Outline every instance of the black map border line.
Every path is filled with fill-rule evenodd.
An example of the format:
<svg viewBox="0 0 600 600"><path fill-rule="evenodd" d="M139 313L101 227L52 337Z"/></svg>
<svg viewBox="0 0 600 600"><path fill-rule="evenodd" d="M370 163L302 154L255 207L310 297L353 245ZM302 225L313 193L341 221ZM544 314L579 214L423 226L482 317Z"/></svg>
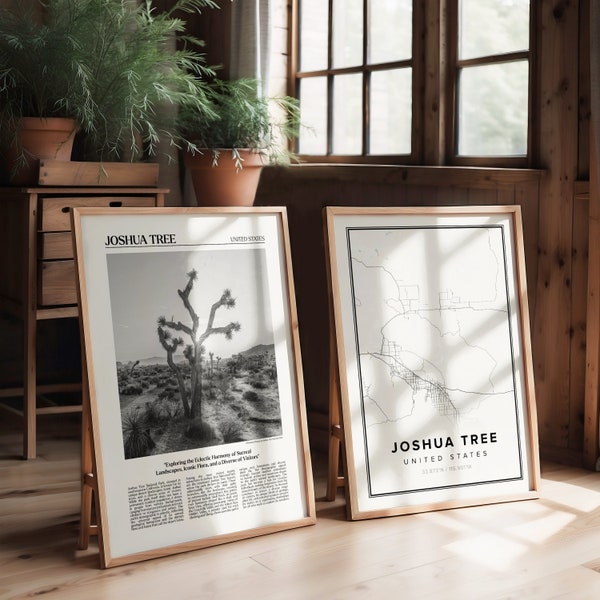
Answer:
<svg viewBox="0 0 600 600"><path fill-rule="evenodd" d="M361 419L365 457L365 465L367 477L369 498L392 496L440 490L510 482L524 480L523 463L522 433L519 424L519 408L517 400L517 393L516 368L514 350L514 340L512 328L510 293L508 278L507 258L505 228L505 224L475 225L460 224L462 225L430 225L408 226L380 226L346 227L346 240L351 294L355 349L358 367L357 371L360 394L360 400ZM500 229L501 234L506 295L507 318L510 341L510 346L515 409L515 415L520 475L516 477L491 479L483 481L471 481L462 483L436 486L426 488L404 489L373 494L371 478L371 461L369 457L369 449L364 402L364 391L362 378L361 355L356 312L356 300L352 253L351 232L356 231L372 231L419 230L429 230L452 229Z"/></svg>

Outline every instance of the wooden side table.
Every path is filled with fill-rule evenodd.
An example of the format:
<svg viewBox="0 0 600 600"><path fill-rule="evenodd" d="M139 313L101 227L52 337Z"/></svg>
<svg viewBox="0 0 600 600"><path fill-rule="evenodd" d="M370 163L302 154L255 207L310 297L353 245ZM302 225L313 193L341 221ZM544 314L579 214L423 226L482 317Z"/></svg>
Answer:
<svg viewBox="0 0 600 600"><path fill-rule="evenodd" d="M38 406L38 397L43 394L81 390L81 383L61 383L49 385L37 385L36 349L37 345L37 325L40 320L78 317L76 278L71 234L70 209L77 206L119 207L164 206L164 197L168 190L149 187L33 187L29 188L0 188L0 307L0 312L17 317L23 322L23 386L0 389L0 399L23 397L22 410L17 411L23 418L23 456L28 459L36 457L37 415L81 411L81 406Z"/></svg>

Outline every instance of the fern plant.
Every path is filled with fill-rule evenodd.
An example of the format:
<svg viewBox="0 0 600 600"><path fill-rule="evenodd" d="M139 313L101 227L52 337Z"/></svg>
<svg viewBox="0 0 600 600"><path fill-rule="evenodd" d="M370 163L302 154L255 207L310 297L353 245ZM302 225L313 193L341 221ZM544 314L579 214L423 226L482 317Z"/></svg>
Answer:
<svg viewBox="0 0 600 600"><path fill-rule="evenodd" d="M213 165L217 165L221 151L230 150L237 169L242 168L243 163L239 150L246 149L261 153L269 164L286 164L295 155L288 148L289 141L298 137L300 126L300 113L297 100L288 96L269 98L260 93L260 80L247 78L228 81L215 78L210 82L205 97L208 101L210 110L198 111L189 105L181 111L179 120L182 138L186 140L187 150L194 154L209 149L213 156Z"/></svg>
<svg viewBox="0 0 600 600"><path fill-rule="evenodd" d="M203 41L185 34L185 21L176 15L218 7L212 0L176 0L169 11L161 12L148 0L139 3L125 0L38 0L37 10L23 8L20 1L14 0L11 5L0 9L0 129L11 140L18 127L19 119L24 116L50 117L63 116L74 118L82 133L91 156L101 160L126 156L135 159L146 153L153 156L157 152L159 138L165 138L175 145L182 143L175 118L163 110L163 106L187 107L201 113L212 113L207 80L214 75L201 51ZM183 46L176 50L171 42L176 34Z"/></svg>

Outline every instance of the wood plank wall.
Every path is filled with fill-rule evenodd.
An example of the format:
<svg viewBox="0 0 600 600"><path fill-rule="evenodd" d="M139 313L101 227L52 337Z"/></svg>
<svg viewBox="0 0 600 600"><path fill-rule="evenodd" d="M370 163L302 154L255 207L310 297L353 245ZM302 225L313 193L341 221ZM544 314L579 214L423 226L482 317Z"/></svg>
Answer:
<svg viewBox="0 0 600 600"><path fill-rule="evenodd" d="M547 446L564 449L569 446L571 412L569 403L571 378L571 339L573 332L571 325L571 305L573 273L571 260L573 233L573 186L577 176L578 137L577 118L578 95L577 70L572 63L579 53L570 51L569 43L578 38L579 25L577 6L567 3L542 2L539 11L540 24L538 45L539 77L542 83L537 106L540 127L539 162L548 172L541 185L541 196L544 208L539 215L539 253L537 291L537 305L532 327L533 345L540 350L534 355L540 437ZM544 346L555 349L550 352L541 350Z"/></svg>

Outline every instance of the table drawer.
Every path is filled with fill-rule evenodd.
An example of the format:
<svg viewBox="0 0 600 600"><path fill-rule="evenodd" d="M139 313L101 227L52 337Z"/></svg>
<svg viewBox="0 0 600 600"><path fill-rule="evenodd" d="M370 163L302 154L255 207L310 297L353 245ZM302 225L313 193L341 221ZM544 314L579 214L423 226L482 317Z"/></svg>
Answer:
<svg viewBox="0 0 600 600"><path fill-rule="evenodd" d="M40 229L43 231L69 231L71 227L70 216L70 209L73 207L103 207L108 208L131 207L151 207L156 205L156 196L116 196L83 197L42 197L40 201L41 205L40 208L41 216Z"/></svg>
<svg viewBox="0 0 600 600"><path fill-rule="evenodd" d="M41 261L39 264L38 275L38 304L42 306L62 305L77 304L77 297L75 264L73 260L58 260L56 261Z"/></svg>
<svg viewBox="0 0 600 600"><path fill-rule="evenodd" d="M69 259L73 259L73 239L70 230L63 232L47 232L38 234L39 236L38 242L39 258L46 260Z"/></svg>

